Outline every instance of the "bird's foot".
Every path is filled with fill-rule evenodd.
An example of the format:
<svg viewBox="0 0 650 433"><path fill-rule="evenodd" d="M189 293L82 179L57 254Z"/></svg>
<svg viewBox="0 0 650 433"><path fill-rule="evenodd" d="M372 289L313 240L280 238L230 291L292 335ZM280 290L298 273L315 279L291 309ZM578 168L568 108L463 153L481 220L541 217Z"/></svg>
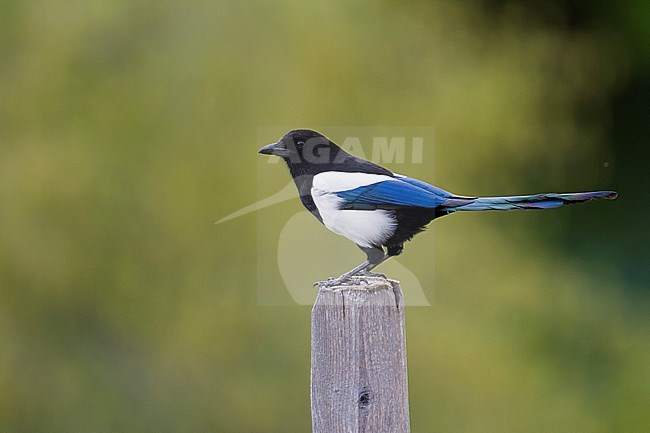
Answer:
<svg viewBox="0 0 650 433"><path fill-rule="evenodd" d="M326 288L340 286L345 286L358 284L352 279L352 275L344 274L338 277L330 277L325 281L321 281L314 284L314 287L318 286L320 288Z"/></svg>
<svg viewBox="0 0 650 433"><path fill-rule="evenodd" d="M320 283L321 286L330 287L344 285L344 283L349 282L350 279L351 278L343 275L337 278L333 277L329 277L326 281Z"/></svg>
<svg viewBox="0 0 650 433"><path fill-rule="evenodd" d="M371 277L379 276L387 278L381 274L376 274L368 272L377 265L376 264L372 264L367 261L349 271L336 278L331 277L326 281L317 283L321 288L326 287L342 286L343 285L348 286L357 285L364 280L359 281L353 280L352 277L360 276L364 277L373 276Z"/></svg>
<svg viewBox="0 0 650 433"><path fill-rule="evenodd" d="M364 271L359 273L360 276L375 278L377 278L388 279L386 275L382 273L373 272L369 271Z"/></svg>
<svg viewBox="0 0 650 433"><path fill-rule="evenodd" d="M379 278L387 280L387 278L384 274L371 272L363 272L357 274L353 276L347 276L343 275L337 278L330 277L325 281L321 281L314 284L314 287L325 288L340 286L345 286L366 285L370 283L369 278Z"/></svg>

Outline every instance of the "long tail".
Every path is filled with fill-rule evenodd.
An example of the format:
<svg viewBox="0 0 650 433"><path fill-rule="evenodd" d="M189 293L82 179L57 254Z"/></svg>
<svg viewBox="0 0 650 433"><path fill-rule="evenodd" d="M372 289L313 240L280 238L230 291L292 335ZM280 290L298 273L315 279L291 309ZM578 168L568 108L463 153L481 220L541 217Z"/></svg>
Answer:
<svg viewBox="0 0 650 433"><path fill-rule="evenodd" d="M556 208L564 205L571 204L581 203L593 200L602 199L612 200L616 198L618 194L613 191L598 191L594 192L568 193L550 193L522 196L488 197L471 199L469 198L460 200L456 197L445 202L440 206L440 210L449 212L462 211L507 210L547 209Z"/></svg>

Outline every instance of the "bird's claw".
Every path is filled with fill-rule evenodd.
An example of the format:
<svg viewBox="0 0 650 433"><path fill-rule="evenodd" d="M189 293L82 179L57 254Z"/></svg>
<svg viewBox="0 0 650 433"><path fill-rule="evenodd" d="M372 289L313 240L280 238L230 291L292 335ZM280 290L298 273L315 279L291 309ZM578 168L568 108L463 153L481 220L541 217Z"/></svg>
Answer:
<svg viewBox="0 0 650 433"><path fill-rule="evenodd" d="M366 277L377 278L388 279L385 274L381 273L374 272L368 271L363 271L358 275Z"/></svg>
<svg viewBox="0 0 650 433"><path fill-rule="evenodd" d="M336 277L329 277L326 281L322 281L314 283L314 287L317 286L321 288L333 287L342 285L347 281L349 280L349 276L348 278Z"/></svg>

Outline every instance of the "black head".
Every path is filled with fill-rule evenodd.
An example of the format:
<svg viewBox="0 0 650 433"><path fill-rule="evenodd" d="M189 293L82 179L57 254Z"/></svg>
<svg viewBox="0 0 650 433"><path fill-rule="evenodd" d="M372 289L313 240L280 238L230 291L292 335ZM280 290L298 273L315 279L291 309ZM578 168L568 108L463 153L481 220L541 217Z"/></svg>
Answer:
<svg viewBox="0 0 650 433"><path fill-rule="evenodd" d="M334 143L318 132L311 130L299 129L301 130L293 130L284 135L277 143L273 143L265 146L257 152L261 154L281 156L289 165L298 164L326 164L331 163L342 150Z"/></svg>

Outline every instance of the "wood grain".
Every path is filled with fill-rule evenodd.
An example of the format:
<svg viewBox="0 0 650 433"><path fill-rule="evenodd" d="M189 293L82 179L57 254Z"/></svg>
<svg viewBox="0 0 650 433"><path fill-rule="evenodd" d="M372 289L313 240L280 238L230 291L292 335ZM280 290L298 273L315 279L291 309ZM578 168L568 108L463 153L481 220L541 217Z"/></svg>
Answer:
<svg viewBox="0 0 650 433"><path fill-rule="evenodd" d="M335 433L342 432L405 433L410 431L409 419L404 307L403 296L399 282L376 277L359 278L355 277L353 286L321 287L312 314L311 392L312 426L314 433Z"/></svg>

